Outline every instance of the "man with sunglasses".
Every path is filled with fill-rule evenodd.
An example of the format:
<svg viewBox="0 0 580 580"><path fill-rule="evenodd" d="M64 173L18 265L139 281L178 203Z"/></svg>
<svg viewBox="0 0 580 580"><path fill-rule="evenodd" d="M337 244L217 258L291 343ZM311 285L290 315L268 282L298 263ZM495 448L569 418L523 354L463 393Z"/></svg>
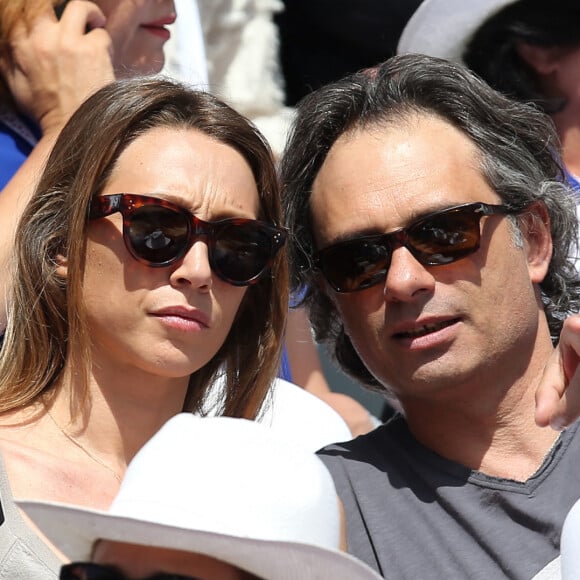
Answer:
<svg viewBox="0 0 580 580"><path fill-rule="evenodd" d="M579 311L580 288L574 264L577 225L574 200L562 179L553 127L542 113L497 94L461 66L419 55L406 55L322 88L302 101L282 166L294 285L308 287L305 299L317 339L328 344L344 370L372 389L396 399L403 412L369 434L319 452L332 473L346 511L349 550L385 576L397 578L558 578L559 537L565 516L580 495L578 423L561 432L539 426L550 420L545 396L535 418L535 396L547 367L559 390L579 360L553 348L566 316ZM577 319L564 327L575 332Z"/></svg>

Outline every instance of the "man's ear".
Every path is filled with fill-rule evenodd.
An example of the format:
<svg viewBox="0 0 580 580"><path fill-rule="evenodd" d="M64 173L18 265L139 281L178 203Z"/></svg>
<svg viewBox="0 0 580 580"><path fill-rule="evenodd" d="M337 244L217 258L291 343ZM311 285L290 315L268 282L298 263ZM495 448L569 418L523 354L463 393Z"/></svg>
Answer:
<svg viewBox="0 0 580 580"><path fill-rule="evenodd" d="M531 281L538 284L543 281L548 271L549 265L552 258L553 248L550 224L550 218L547 208L543 202L534 202L518 219L519 224L523 236L525 249L527 256L528 267Z"/></svg>
<svg viewBox="0 0 580 580"><path fill-rule="evenodd" d="M57 276L63 279L67 279L68 275L68 259L59 253L56 257L56 269L55 271Z"/></svg>
<svg viewBox="0 0 580 580"><path fill-rule="evenodd" d="M516 44L516 51L520 58L539 75L544 76L550 75L557 70L560 60L566 48L561 46L545 47L534 45L521 41Z"/></svg>

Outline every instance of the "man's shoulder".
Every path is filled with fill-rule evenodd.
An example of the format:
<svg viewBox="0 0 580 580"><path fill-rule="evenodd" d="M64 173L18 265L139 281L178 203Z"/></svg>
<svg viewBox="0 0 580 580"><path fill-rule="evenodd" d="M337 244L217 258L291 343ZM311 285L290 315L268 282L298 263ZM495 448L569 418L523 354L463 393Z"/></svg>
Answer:
<svg viewBox="0 0 580 580"><path fill-rule="evenodd" d="M405 419L401 415L397 415L385 423L379 426L370 432L347 441L333 444L324 447L316 453L327 463L334 460L343 461L367 462L371 463L380 462L383 457L388 454L392 457L391 448L403 446L409 436Z"/></svg>

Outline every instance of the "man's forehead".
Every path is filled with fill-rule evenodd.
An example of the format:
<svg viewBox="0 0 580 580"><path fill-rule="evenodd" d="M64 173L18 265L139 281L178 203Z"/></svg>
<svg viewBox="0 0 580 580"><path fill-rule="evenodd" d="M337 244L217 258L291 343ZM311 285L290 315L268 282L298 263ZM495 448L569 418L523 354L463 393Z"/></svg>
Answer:
<svg viewBox="0 0 580 580"><path fill-rule="evenodd" d="M377 220L376 230L405 225L414 216L447 206L475 201L497 202L497 198L489 188L481 172L479 151L469 138L448 122L437 117L424 115L416 115L401 122L357 129L341 136L332 147L313 184L310 203L314 223L324 236L324 229L331 228L334 235L342 235L336 229L338 222L347 218L354 224L358 222L361 228L373 229L373 221ZM388 224L384 224L384 216L389 216Z"/></svg>
<svg viewBox="0 0 580 580"><path fill-rule="evenodd" d="M469 136L455 125L452 121L430 112L411 111L404 113L398 113L389 119L378 119L374 122L362 125L357 125L341 134L331 146L321 169L336 156L342 154L348 155L350 151L362 142L367 150L382 148L384 152L396 155L405 152L401 147L404 143L413 141L416 147L419 143L424 143L424 148L430 150L431 156L440 153L464 151L466 156L477 156L479 152L476 145Z"/></svg>

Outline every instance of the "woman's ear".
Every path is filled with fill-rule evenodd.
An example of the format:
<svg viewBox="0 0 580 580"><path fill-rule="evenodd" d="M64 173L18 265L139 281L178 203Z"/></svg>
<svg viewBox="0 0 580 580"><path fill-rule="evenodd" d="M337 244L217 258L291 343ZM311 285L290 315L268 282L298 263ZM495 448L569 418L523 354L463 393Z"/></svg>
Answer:
<svg viewBox="0 0 580 580"><path fill-rule="evenodd" d="M68 259L59 253L56 257L56 269L55 271L57 276L63 279L66 279L68 275Z"/></svg>

